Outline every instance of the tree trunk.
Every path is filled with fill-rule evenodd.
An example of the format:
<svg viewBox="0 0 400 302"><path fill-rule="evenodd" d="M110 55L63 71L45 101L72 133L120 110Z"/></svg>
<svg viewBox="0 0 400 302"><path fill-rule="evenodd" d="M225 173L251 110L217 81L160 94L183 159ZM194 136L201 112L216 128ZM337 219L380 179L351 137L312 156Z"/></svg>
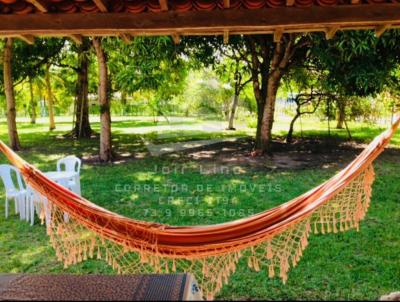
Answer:
<svg viewBox="0 0 400 302"><path fill-rule="evenodd" d="M276 74L271 74L268 79L267 94L264 104L260 110L262 110L262 117L258 120L261 124L257 127L260 129L259 135L256 139L256 152L259 153L271 152L272 132L274 117L275 110L276 96L279 84L280 79Z"/></svg>
<svg viewBox="0 0 400 302"><path fill-rule="evenodd" d="M100 109L100 120L101 124L100 141L100 152L99 156L101 162L108 162L112 160L111 132L111 123L110 106L110 102L108 92L108 77L107 60L106 55L102 47L101 42L99 38L93 38L93 44L95 48L98 62L99 74L99 83L98 94Z"/></svg>
<svg viewBox="0 0 400 302"><path fill-rule="evenodd" d="M223 107L224 119L225 117L226 122L229 122L230 114L230 102L224 102Z"/></svg>
<svg viewBox="0 0 400 302"><path fill-rule="evenodd" d="M257 108L257 123L255 143L255 154L259 153L260 148L261 134L261 129L263 117L266 98L265 90L260 83L258 73L258 71L252 70L252 78L254 95L256 100ZM267 75L265 73L261 75L262 81L260 82L265 83L266 81L266 79L265 79ZM256 55L254 53L253 55L253 60Z"/></svg>
<svg viewBox="0 0 400 302"><path fill-rule="evenodd" d="M231 108L230 112L229 121L228 130L235 130L234 125L234 121L237 108L239 99L239 95L235 93Z"/></svg>
<svg viewBox="0 0 400 302"><path fill-rule="evenodd" d="M255 150L259 150L260 149L261 133L261 129L263 117L265 102L261 102L257 101L257 124L256 131L255 146Z"/></svg>
<svg viewBox="0 0 400 302"><path fill-rule="evenodd" d="M46 72L45 77L47 92L48 107L49 113L49 130L51 131L55 129L56 128L55 124L54 113L54 100L51 86L50 77L50 64L47 64L46 67Z"/></svg>
<svg viewBox="0 0 400 302"><path fill-rule="evenodd" d="M279 42L273 41L270 36L266 35L252 36L247 36L246 43L251 59L245 59L250 64L252 77L254 94L257 102L257 108L258 120L254 155L259 155L267 152L271 152L272 130L274 119L276 98L281 79L284 74L288 72L290 66L293 62L294 56L298 49L305 47L309 41L307 37L298 38L298 34L286 34L280 38Z"/></svg>
<svg viewBox="0 0 400 302"><path fill-rule="evenodd" d="M88 86L88 76L89 60L87 52L90 50L90 44L85 38L83 42L78 49L78 56L77 85L76 89L77 89L76 101L75 124L73 132L73 136L77 138L90 138L92 134L92 130L90 125L89 116Z"/></svg>
<svg viewBox="0 0 400 302"><path fill-rule="evenodd" d="M36 116L37 118L36 109L36 104L34 96L33 87L33 82L31 77L29 77L30 98L29 109L29 111L31 120L31 124L36 124Z"/></svg>
<svg viewBox="0 0 400 302"><path fill-rule="evenodd" d="M16 151L20 149L20 143L18 134L17 130L16 119L16 109L14 93L13 84L11 63L12 59L12 52L13 42L12 38L7 38L6 43L4 47L3 60L4 86L6 98L7 106L7 114L8 132L10 145L12 149Z"/></svg>
<svg viewBox="0 0 400 302"><path fill-rule="evenodd" d="M338 104L337 120L337 124L336 128L339 129L343 129L344 127L345 120L346 116L346 102L343 100L339 100L337 104Z"/></svg>
<svg viewBox="0 0 400 302"><path fill-rule="evenodd" d="M290 124L289 130L286 138L286 142L289 144L291 144L293 140L293 136L294 128L295 123L300 116L301 114L299 113L298 112L292 120Z"/></svg>

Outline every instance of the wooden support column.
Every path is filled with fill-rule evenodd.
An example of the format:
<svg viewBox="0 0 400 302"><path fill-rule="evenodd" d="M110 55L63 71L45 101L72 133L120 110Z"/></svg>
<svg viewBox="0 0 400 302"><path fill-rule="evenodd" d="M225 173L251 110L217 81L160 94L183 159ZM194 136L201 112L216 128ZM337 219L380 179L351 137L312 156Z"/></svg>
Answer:
<svg viewBox="0 0 400 302"><path fill-rule="evenodd" d="M224 0L224 7L225 9L229 9L230 7L230 0Z"/></svg>

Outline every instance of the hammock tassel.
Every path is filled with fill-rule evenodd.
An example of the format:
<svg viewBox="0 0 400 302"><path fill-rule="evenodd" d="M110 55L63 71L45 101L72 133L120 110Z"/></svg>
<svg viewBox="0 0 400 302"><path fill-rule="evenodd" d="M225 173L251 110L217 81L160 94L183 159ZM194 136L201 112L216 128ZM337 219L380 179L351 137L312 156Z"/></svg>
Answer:
<svg viewBox="0 0 400 302"><path fill-rule="evenodd" d="M273 257L272 245L270 241L268 241L267 246L267 253L266 255L268 260L272 259Z"/></svg>
<svg viewBox="0 0 400 302"><path fill-rule="evenodd" d="M328 234L332 232L331 227L331 223L329 222L327 222L327 232Z"/></svg>
<svg viewBox="0 0 400 302"><path fill-rule="evenodd" d="M249 257L248 260L248 267L252 269L254 268L253 265L252 259L253 261L252 257Z"/></svg>
<svg viewBox="0 0 400 302"><path fill-rule="evenodd" d="M324 222L323 224L322 220L321 218L321 225L320 223L321 229L321 234L325 234Z"/></svg>
<svg viewBox="0 0 400 302"><path fill-rule="evenodd" d="M176 270L176 262L174 258L173 261L172 266L172 270L175 274Z"/></svg>
<svg viewBox="0 0 400 302"><path fill-rule="evenodd" d="M333 231L335 234L338 233L337 224L336 220L337 219L333 218Z"/></svg>
<svg viewBox="0 0 400 302"><path fill-rule="evenodd" d="M314 224L314 234L318 234L319 233L318 230L318 226L316 221Z"/></svg>
<svg viewBox="0 0 400 302"><path fill-rule="evenodd" d="M89 257L92 258L93 258L94 254L95 242L94 238L93 240L92 238L91 243L89 250Z"/></svg>
<svg viewBox="0 0 400 302"><path fill-rule="evenodd" d="M83 254L83 259L85 262L88 258L88 255L87 254L88 248L86 244L84 245Z"/></svg>
<svg viewBox="0 0 400 302"><path fill-rule="evenodd" d="M256 257L254 257L253 262L254 269L257 273L258 272L260 271L260 267L259 262Z"/></svg>

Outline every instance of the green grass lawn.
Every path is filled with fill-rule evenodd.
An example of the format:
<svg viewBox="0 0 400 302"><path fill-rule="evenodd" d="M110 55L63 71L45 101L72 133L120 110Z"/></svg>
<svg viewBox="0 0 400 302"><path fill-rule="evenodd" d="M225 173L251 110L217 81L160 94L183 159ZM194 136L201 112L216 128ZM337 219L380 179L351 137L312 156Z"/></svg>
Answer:
<svg viewBox="0 0 400 302"><path fill-rule="evenodd" d="M84 165L81 173L82 193L85 197L110 210L134 218L177 225L220 223L253 214L275 206L299 195L335 174L339 168L268 171L254 171L250 169L240 173L202 175L198 161L178 159L172 163L170 157L137 157L126 162L106 165ZM382 156L375 164L377 179L374 186L371 208L359 232L351 231L345 233L313 236L298 266L290 271L287 284L283 285L279 279L269 279L264 271L257 273L248 269L245 263L240 264L237 271L219 294L218 299L265 299L350 300L375 299L384 294L400 290L400 152L391 152L393 156ZM37 223L32 227L13 216L4 220L4 203L0 202L0 272L7 273L114 273L103 262L91 260L64 270L63 265L56 260L54 252L49 245L44 226ZM19 123L21 141L24 148L20 153L22 157L45 171L54 170L56 160L64 155L75 154L79 156L96 155L98 148L97 140L70 141L59 136L70 129L70 123L63 119L55 132L49 133L45 121L33 126L27 123ZM253 130L243 129L236 133L222 131L209 133L196 130L165 130L161 140L154 128L147 132L139 131L143 127L165 126L165 123L154 124L150 119L137 120L121 119L113 123L114 134L113 141L118 153L138 154L147 152L141 137L161 142L188 139L199 139L251 134ZM368 142L383 129L371 125L351 124L353 137L359 141ZM311 120L303 124L304 137L326 137L326 123ZM275 135L283 135L288 123L277 122ZM202 121L194 120L176 121L175 126L196 125ZM346 131L334 130L331 135L338 140L346 137ZM0 139L7 141L6 128L3 121L0 125ZM400 148L400 132L393 139L393 148ZM170 167L172 173L160 173L160 167ZM0 200L4 200L4 193L0 184ZM0 155L0 164L7 161ZM100 126L95 121L94 130Z"/></svg>

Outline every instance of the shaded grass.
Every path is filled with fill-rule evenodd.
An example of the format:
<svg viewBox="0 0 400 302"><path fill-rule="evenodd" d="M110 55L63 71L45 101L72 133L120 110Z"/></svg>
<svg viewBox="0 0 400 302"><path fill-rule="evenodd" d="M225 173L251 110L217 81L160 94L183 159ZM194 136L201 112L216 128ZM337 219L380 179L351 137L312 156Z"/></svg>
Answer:
<svg viewBox="0 0 400 302"><path fill-rule="evenodd" d="M202 174L199 162L178 160L172 163L170 158L145 158L140 160L133 160L123 164L97 165L84 165L81 178L84 196L102 206L118 213L134 218L177 225L220 223L262 211L291 199L320 183L337 172L334 168L267 172L247 170L244 174L229 173L206 175ZM400 160L397 156L383 157L376 162L377 179L374 186L371 208L359 232L351 231L345 233L320 236L313 236L298 266L290 271L288 283L284 286L279 279L269 279L265 271L257 273L248 269L246 263L241 263L227 286L223 288L218 299L255 299L358 300L365 299L372 300L386 293L399 290L400 270L400 203ZM56 259L45 232L45 228L38 224L32 227L14 217L4 220L4 204L0 203L0 272L57 273L96 273L109 274L113 271L100 261L87 261L64 270L62 265ZM56 158L68 154L96 154L98 140L69 141L56 138L63 130L52 133L45 131L42 125L33 126L22 124L20 128L21 139L24 146L21 156L44 170L54 170ZM119 151L137 152L144 149L139 135L118 133L117 129L113 139ZM381 129L354 125L354 137L361 141L370 141ZM326 138L324 130L313 125L314 129L305 129L304 136ZM0 130L0 138L4 139L6 134L3 125ZM201 138L207 138L213 135L199 133ZM162 167L168 167L170 173L162 173ZM400 145L398 133L393 143ZM197 132L187 138L197 138ZM338 138L346 133L338 131ZM149 134L149 139L154 139L153 134ZM4 199L3 189L0 198ZM2 156L0 162L6 162Z"/></svg>

